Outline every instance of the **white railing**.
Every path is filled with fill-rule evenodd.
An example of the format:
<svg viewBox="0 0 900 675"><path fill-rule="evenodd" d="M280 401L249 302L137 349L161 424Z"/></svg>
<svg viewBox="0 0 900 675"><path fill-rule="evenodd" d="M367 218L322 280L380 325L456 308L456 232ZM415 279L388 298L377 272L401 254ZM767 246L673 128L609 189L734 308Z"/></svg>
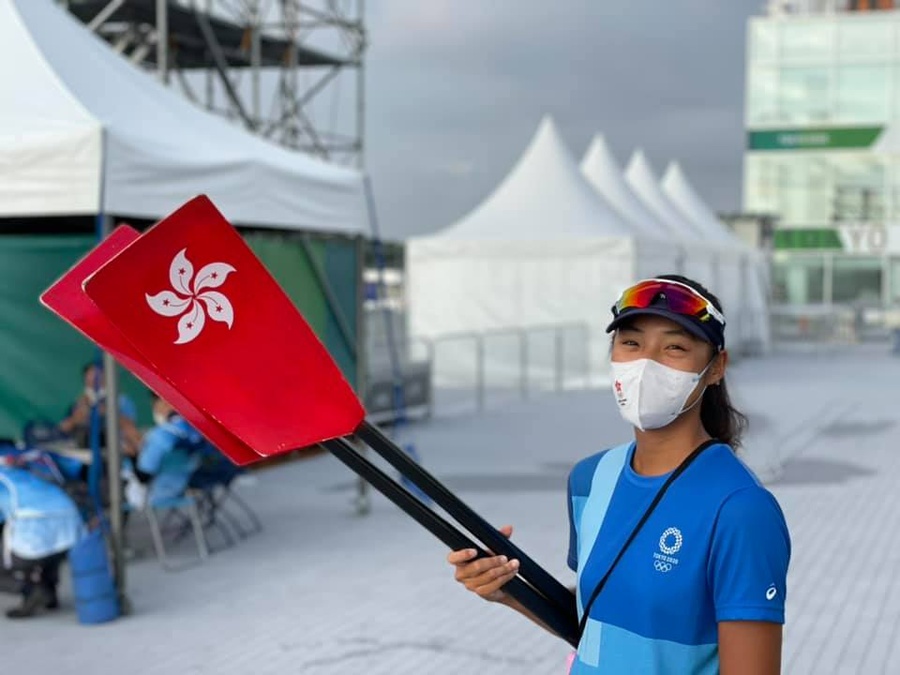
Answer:
<svg viewBox="0 0 900 675"><path fill-rule="evenodd" d="M563 324L454 333L430 339L416 338L410 344L410 358L414 361L424 360L431 364L432 409L450 410L473 409L481 412L491 403L503 399L525 399L537 391L558 391L589 387L591 383L590 353L591 333L586 323Z"/></svg>
<svg viewBox="0 0 900 675"><path fill-rule="evenodd" d="M791 343L837 344L849 344L857 341L856 314L852 308L837 306L818 305L820 306L773 306L770 311L773 340L780 345Z"/></svg>
<svg viewBox="0 0 900 675"><path fill-rule="evenodd" d="M610 376L605 366L608 352L609 336L583 322L452 333L433 338L404 338L401 326L397 326L396 348L405 389L405 405L412 416L465 412L480 412L501 403L527 399L540 393L606 386ZM378 390L369 403L377 411L376 420L387 420L393 418L392 371L387 343L383 335L370 335L369 369L370 385ZM765 317L748 310L737 323L740 327L729 346L734 359L764 354L768 351L769 333L760 327L767 324ZM785 339L792 331L790 320L772 314L772 337ZM835 328L828 332L831 336L842 336L843 329Z"/></svg>

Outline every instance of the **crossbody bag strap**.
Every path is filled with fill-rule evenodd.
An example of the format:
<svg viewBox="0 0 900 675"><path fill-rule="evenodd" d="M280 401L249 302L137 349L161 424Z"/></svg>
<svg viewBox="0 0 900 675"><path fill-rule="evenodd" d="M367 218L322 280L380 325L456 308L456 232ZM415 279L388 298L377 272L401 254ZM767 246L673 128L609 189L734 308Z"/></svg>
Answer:
<svg viewBox="0 0 900 675"><path fill-rule="evenodd" d="M653 512L670 486L706 448L719 443L717 439L710 439L699 446L687 457L680 463L663 484L621 548L604 575L597 584L584 608L584 611L579 624L579 637L583 635L592 606L603 589L616 566Z"/></svg>

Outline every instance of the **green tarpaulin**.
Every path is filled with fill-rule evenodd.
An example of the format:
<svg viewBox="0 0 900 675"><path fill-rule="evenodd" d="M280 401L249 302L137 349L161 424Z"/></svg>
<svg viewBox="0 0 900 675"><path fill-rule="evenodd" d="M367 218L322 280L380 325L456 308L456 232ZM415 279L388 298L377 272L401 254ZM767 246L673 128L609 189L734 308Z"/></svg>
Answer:
<svg viewBox="0 0 900 675"><path fill-rule="evenodd" d="M307 238L308 246L314 261L312 265L304 250L301 235L289 233L248 233L243 236L254 252L273 275L329 350L351 384L355 386L356 374L353 347L344 339L335 310L330 307L327 294L321 286L313 268L314 263L326 279L349 333L355 337L357 318L356 311L357 275L356 244L353 240L333 238Z"/></svg>
<svg viewBox="0 0 900 675"><path fill-rule="evenodd" d="M1 235L0 240L0 437L20 438L24 422L34 419L59 421L82 388L82 366L97 356L96 347L38 302L39 295L97 242L93 235ZM355 360L304 250L299 234L253 232L244 235L250 246L279 282L335 357L351 383L355 382ZM348 238L308 238L309 249L325 277L352 333L356 332L356 243ZM141 426L151 423L150 402L146 388L121 368L121 388L136 404Z"/></svg>

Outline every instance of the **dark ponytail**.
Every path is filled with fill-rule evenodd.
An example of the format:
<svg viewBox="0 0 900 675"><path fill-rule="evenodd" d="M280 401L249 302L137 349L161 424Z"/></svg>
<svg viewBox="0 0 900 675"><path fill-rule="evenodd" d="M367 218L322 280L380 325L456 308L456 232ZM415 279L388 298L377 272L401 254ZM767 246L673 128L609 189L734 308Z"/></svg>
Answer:
<svg viewBox="0 0 900 675"><path fill-rule="evenodd" d="M748 423L747 417L732 405L724 377L718 384L707 387L702 399L700 414L702 423L707 433L712 437L726 443L736 450L740 448L743 434L747 427Z"/></svg>
<svg viewBox="0 0 900 675"><path fill-rule="evenodd" d="M735 450L740 449L742 437L748 425L748 418L732 405L724 377L718 384L707 387L703 395L700 413L701 421L707 433L712 437L731 446ZM724 314L723 307L719 299L699 283L688 278L678 275L662 275L657 278L680 282L693 288L710 301L720 311Z"/></svg>

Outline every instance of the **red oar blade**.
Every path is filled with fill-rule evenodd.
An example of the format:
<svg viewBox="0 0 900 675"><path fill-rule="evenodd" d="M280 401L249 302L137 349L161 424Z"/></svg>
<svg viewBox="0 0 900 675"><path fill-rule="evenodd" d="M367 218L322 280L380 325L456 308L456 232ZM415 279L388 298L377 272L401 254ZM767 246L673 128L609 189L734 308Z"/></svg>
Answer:
<svg viewBox="0 0 900 675"><path fill-rule="evenodd" d="M167 400L212 443L237 464L246 465L262 458L197 408L152 368L97 307L84 292L82 285L87 277L139 238L139 232L127 226L120 226L42 294L39 301L112 356L146 385Z"/></svg>
<svg viewBox="0 0 900 675"><path fill-rule="evenodd" d="M235 230L207 197L197 197L157 224L88 277L83 286L87 295L151 367L197 407L262 456L271 456L352 433L364 419L364 409L336 364L282 289Z"/></svg>

